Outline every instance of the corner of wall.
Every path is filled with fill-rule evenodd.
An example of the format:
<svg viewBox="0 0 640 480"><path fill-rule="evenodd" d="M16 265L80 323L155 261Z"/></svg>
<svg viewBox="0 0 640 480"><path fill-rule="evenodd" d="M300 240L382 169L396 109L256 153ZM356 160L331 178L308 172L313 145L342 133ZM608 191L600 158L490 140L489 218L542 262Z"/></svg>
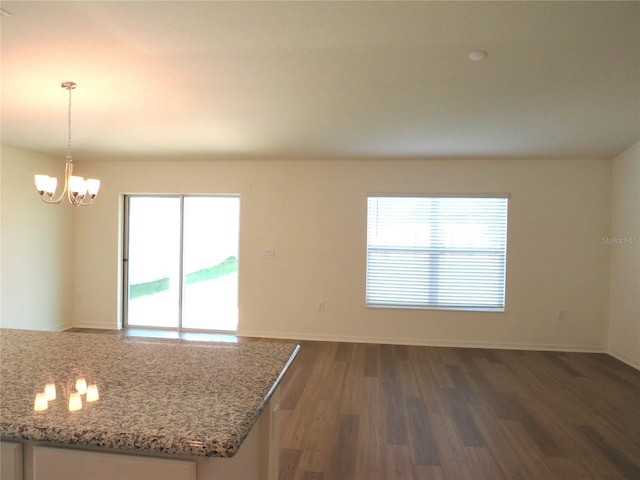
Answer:
<svg viewBox="0 0 640 480"><path fill-rule="evenodd" d="M638 293L640 289L640 141L612 160L612 193L611 226L610 235L602 239L610 247L609 313L608 317L607 350L610 355L640 370L640 297Z"/></svg>

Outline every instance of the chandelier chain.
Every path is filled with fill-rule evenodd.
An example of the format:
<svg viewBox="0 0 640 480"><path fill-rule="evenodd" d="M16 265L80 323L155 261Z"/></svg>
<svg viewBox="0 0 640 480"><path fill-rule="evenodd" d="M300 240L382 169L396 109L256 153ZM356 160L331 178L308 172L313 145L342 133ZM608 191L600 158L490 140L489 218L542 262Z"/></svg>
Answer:
<svg viewBox="0 0 640 480"><path fill-rule="evenodd" d="M67 153L67 157L71 159L71 116L72 94L72 88L68 88L69 95L68 106L68 134Z"/></svg>

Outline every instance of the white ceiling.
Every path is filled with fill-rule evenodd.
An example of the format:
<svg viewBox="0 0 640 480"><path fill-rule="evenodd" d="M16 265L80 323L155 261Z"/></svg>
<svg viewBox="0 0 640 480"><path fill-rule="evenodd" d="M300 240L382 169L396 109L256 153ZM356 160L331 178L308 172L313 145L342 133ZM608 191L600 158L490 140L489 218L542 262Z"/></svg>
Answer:
<svg viewBox="0 0 640 480"><path fill-rule="evenodd" d="M63 156L67 139L67 91L60 88L61 81L74 80L79 86L73 93L72 148L75 160L126 158L215 158L233 156L299 157L322 156L557 158L613 158L640 139L640 1L403 2L331 2L89 1L2 1L2 33L2 144ZM476 48L488 51L487 59L472 63L467 56Z"/></svg>

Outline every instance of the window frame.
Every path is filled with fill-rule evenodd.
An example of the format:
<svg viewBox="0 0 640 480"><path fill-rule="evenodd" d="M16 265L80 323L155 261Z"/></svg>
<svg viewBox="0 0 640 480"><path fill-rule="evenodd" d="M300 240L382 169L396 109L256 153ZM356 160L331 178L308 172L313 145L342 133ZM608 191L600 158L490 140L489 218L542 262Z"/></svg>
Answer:
<svg viewBox="0 0 640 480"><path fill-rule="evenodd" d="M507 276L507 265L509 209L510 194L506 193L408 193L368 192L366 199L366 225L365 282L365 308L436 310L468 311L485 312L504 312L506 308ZM479 254L496 255L496 248L471 248L466 250L459 248L438 249L427 243L418 247L389 247L372 245L371 238L370 200L376 198L404 198L427 199L495 199L504 200L504 216L500 216L500 223L503 229L503 247L499 249L499 255L502 259L500 296L501 302L490 305L462 304L443 304L434 299L433 290L437 290L438 281L434 282L434 287L423 287L428 293L429 301L423 302L408 301L404 302L397 302L376 300L371 293L371 263L370 254L373 249L399 252L403 249L414 254L419 251L426 254L429 265L438 264L431 257L441 255L474 255ZM437 278L443 274L431 269L425 269L423 277ZM404 283L398 283L401 289ZM401 297L401 293L396 296Z"/></svg>

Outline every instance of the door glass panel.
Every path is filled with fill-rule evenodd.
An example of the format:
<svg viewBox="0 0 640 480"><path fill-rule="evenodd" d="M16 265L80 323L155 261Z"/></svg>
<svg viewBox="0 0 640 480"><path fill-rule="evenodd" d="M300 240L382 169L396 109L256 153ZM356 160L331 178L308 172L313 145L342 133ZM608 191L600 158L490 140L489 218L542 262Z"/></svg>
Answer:
<svg viewBox="0 0 640 480"><path fill-rule="evenodd" d="M179 324L180 272L180 198L170 197L129 197L128 260L128 298L126 323L130 326L147 326L177 328Z"/></svg>
<svg viewBox="0 0 640 480"><path fill-rule="evenodd" d="M238 264L239 218L240 199L236 197L184 197L184 209L183 270L185 274L183 300L182 327L186 329L194 329L236 331L238 315Z"/></svg>

